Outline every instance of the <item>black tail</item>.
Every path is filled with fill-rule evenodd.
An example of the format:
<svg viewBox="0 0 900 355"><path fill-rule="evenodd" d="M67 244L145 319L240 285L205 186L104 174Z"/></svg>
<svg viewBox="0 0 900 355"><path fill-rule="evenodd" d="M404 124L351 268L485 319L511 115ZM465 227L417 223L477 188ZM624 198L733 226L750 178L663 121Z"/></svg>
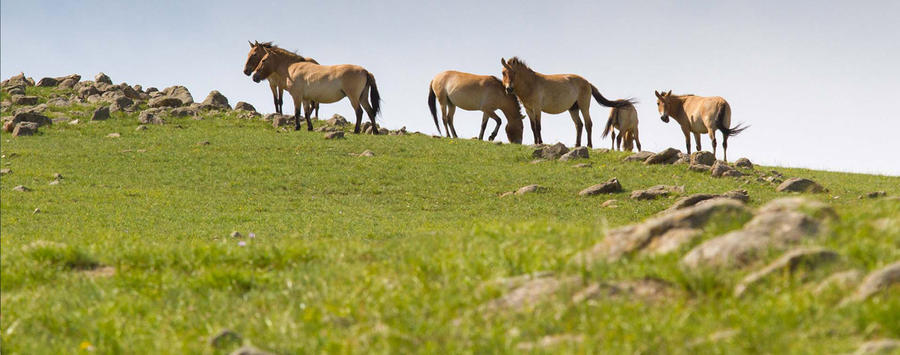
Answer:
<svg viewBox="0 0 900 355"><path fill-rule="evenodd" d="M716 124L721 132L727 137L736 136L749 127L750 126L742 126L742 122L730 128L724 126L723 121L727 110L723 107L719 109L716 120Z"/></svg>
<svg viewBox="0 0 900 355"><path fill-rule="evenodd" d="M607 137L611 130L613 126L618 126L618 117L619 111L617 108L613 108L610 116L606 123L605 127L602 133L601 138L603 138Z"/></svg>
<svg viewBox="0 0 900 355"><path fill-rule="evenodd" d="M380 106L381 100L380 95L378 91L375 79L372 73L367 73L367 83L370 88L370 95L371 105L376 116L380 113Z"/></svg>
<svg viewBox="0 0 900 355"><path fill-rule="evenodd" d="M436 114L436 96L434 90L429 83L428 105L436 127L438 131L439 135L441 135L441 131Z"/></svg>
<svg viewBox="0 0 900 355"><path fill-rule="evenodd" d="M598 90L595 86L591 85L592 95L598 103L604 106L609 107L621 107L633 104L637 102L632 98L628 99L622 99L611 101L602 96Z"/></svg>

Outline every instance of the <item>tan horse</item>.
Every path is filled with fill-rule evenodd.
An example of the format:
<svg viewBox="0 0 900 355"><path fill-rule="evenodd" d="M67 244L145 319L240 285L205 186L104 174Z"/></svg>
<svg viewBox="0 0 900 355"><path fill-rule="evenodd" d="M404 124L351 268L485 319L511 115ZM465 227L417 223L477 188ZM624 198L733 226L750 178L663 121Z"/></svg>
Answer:
<svg viewBox="0 0 900 355"><path fill-rule="evenodd" d="M320 103L333 103L347 97L356 115L355 133L359 133L363 110L367 112L373 126L376 124L375 117L380 110L380 95L373 75L361 66L347 64L328 66L320 65L308 62L296 62L288 60L269 49L265 49L266 53L254 71L252 78L257 83L275 73L286 79L284 88L292 95L295 106L295 130L300 130L300 104L305 101L314 101ZM312 130L309 107L305 107L305 115L308 130ZM373 129L373 134L378 134L377 129ZM368 99L371 91L371 105Z"/></svg>
<svg viewBox="0 0 900 355"><path fill-rule="evenodd" d="M510 142L520 144L522 140L522 126L523 117L519 103L515 96L505 92L502 82L497 77L478 75L454 71L445 71L436 75L430 84L428 99L428 104L439 134L441 130L437 120L435 100L440 103L442 120L448 137L457 137L454 125L454 114L457 107L468 111L483 111L481 128L478 138L482 141L489 118L493 118L497 125L489 137L490 142L494 140L500 128L501 120L495 111L499 109L503 112L507 119L506 133Z"/></svg>
<svg viewBox="0 0 900 355"><path fill-rule="evenodd" d="M624 150L631 151L636 140L638 151L641 151L641 145L639 140L638 127L638 119L636 110L633 104L610 109L610 114L601 137L605 138L609 134L611 134L612 143L611 150L622 149L622 141L625 141ZM617 139L614 129L618 129L620 134Z"/></svg>
<svg viewBox="0 0 900 355"><path fill-rule="evenodd" d="M700 133L707 133L712 141L713 153L715 155L717 143L714 130L721 130L723 137L723 160L727 161L727 143L729 137L737 135L747 128L739 124L730 128L731 118L731 112L730 105L722 97L704 97L692 95L674 95L670 92L655 92L657 99L658 109L663 122L668 123L670 117L674 118L680 125L685 137L687 153L691 154L690 139L690 134L693 133L696 143L697 152L701 150Z"/></svg>
<svg viewBox="0 0 900 355"><path fill-rule="evenodd" d="M581 132L583 126L587 133L587 145L592 148L592 123L589 111L591 95L600 104L609 107L619 107L629 104L632 100L620 100L610 101L603 97L596 88L585 79L580 76L572 74L561 74L547 75L536 72L531 69L517 57L513 57L508 62L501 58L501 63L503 67L503 83L509 93L515 93L525 108L530 121L536 144L543 143L541 135L541 113L558 114L568 110L576 127L576 147L581 145ZM584 117L584 125L579 116L579 111Z"/></svg>
<svg viewBox="0 0 900 355"><path fill-rule="evenodd" d="M264 49L270 49L287 57L292 58L297 61L306 61L318 64L318 62L311 58L301 56L295 53L282 49L274 45L270 42L258 43L249 42L251 49L248 55L243 71L245 75L250 76L262 58L265 54ZM276 113L282 114L284 83L284 78L279 77L277 74L272 74L267 80L271 89L275 106ZM315 111L315 116L319 118L319 104L315 102L310 103Z"/></svg>

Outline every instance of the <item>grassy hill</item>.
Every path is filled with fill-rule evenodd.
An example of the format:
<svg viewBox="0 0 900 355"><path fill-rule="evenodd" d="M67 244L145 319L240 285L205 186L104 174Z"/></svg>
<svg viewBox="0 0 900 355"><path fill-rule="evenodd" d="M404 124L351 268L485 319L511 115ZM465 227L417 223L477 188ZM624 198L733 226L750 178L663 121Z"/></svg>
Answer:
<svg viewBox="0 0 900 355"><path fill-rule="evenodd" d="M589 160L532 162L532 147L459 139L437 139L424 135L377 136L348 134L346 139L324 140L323 133L277 129L258 118L244 119L235 111L209 111L196 118L166 118L167 123L136 131L138 113L115 112L108 121L89 122L96 103L49 107L44 114L59 121L34 136L16 137L2 132L2 168L11 169L1 179L2 267L0 333L3 353L227 353L244 343L276 353L483 353L532 351L555 353L849 353L869 339L900 338L900 300L896 286L867 300L837 307L853 288L817 293L812 288L832 272L857 269L866 274L900 259L900 199L900 178L759 166L755 170L813 179L830 192L803 196L831 204L839 216L814 243L838 252L840 260L801 277L783 272L741 298L731 294L737 282L778 255L746 268L692 272L679 263L681 256L698 241L672 254L579 265L570 259L603 239L609 229L651 218L687 194L747 190L752 208L789 194L775 192L775 185L755 177L719 178L688 170L686 165L651 165L622 161L629 153L593 151ZM671 284L676 296L650 302L632 297L607 297L587 302L568 302L572 288L521 310L492 310L485 305L509 292L498 280L540 272L578 276L582 283L655 278ZM631 200L629 192L659 184L684 185L685 192L650 201ZM720 218L703 229L703 240L740 228L750 217ZM625 191L607 196L581 197L578 191L617 176ZM39 96L40 103L73 90L27 87L26 94ZM544 185L546 192L499 197L501 193L531 184ZM211 346L209 339L229 328L242 339ZM877 189L887 192L888 198L856 198ZM618 208L600 207L608 199L618 199ZM368 148L373 157L356 156ZM21 184L31 191L14 191Z"/></svg>

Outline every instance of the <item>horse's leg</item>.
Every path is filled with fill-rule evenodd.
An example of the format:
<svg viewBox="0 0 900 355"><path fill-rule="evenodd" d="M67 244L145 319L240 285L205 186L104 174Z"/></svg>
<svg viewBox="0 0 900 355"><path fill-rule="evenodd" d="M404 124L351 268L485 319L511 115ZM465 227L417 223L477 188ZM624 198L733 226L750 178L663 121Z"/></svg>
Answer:
<svg viewBox="0 0 900 355"><path fill-rule="evenodd" d="M495 128L492 133L489 137L489 140L492 141L496 138L497 135L502 122L499 116L494 112L490 112L489 114L491 118L495 120L496 124Z"/></svg>
<svg viewBox="0 0 900 355"><path fill-rule="evenodd" d="M690 134L691 134L687 128L683 127L683 133L685 138L685 142L686 146L687 154L691 154L690 138Z"/></svg>
<svg viewBox="0 0 900 355"><path fill-rule="evenodd" d="M486 111L484 112L483 113L482 122L478 138L479 140L483 140L483 136L486 129L486 127L488 120L490 116L488 112Z"/></svg>
<svg viewBox="0 0 900 355"><path fill-rule="evenodd" d="M305 119L307 123L308 131L312 131L313 127L311 121L312 107L312 103L310 102L306 102L308 103L304 103Z"/></svg>
<svg viewBox="0 0 900 355"><path fill-rule="evenodd" d="M640 153L641 149L641 144L639 140L638 130L635 127L635 130L631 133L633 133L633 137L636 143L637 148Z"/></svg>
<svg viewBox="0 0 900 355"><path fill-rule="evenodd" d="M728 136L727 134L723 132L723 145L722 143L723 149L723 159L726 163L727 161L727 146Z"/></svg>
<svg viewBox="0 0 900 355"><path fill-rule="evenodd" d="M696 151L698 151L698 152L702 150L701 145L701 138L699 133L693 132L695 133L693 133L696 145Z"/></svg>
<svg viewBox="0 0 900 355"><path fill-rule="evenodd" d="M526 113L529 119L530 127L532 131L534 140L534 144L540 144L538 126L535 118L539 116L533 112L535 111L526 108Z"/></svg>
<svg viewBox="0 0 900 355"><path fill-rule="evenodd" d="M617 151L622 151L622 142L624 138L624 133L621 132L623 131L620 131L618 137L614 139L614 141L616 148Z"/></svg>
<svg viewBox="0 0 900 355"><path fill-rule="evenodd" d="M593 147L592 142L592 119L589 112L590 98L588 98L583 105L579 105L584 122L584 128L586 132L587 136L587 145L590 149Z"/></svg>
<svg viewBox="0 0 900 355"><path fill-rule="evenodd" d="M279 114L283 114L283 99L284 89L280 87L276 90L278 90L277 105L277 111Z"/></svg>
<svg viewBox="0 0 900 355"><path fill-rule="evenodd" d="M453 138L458 138L457 132L455 131L454 120L454 116L456 108L456 106L451 103L448 106L447 121L448 119L450 129L452 132Z"/></svg>
<svg viewBox="0 0 900 355"><path fill-rule="evenodd" d="M356 116L356 123L354 131L355 134L359 134L361 129L361 124L363 109L360 104L358 98L350 95L346 95ZM373 130L375 129L373 126Z"/></svg>
<svg viewBox="0 0 900 355"><path fill-rule="evenodd" d="M542 113L539 109L535 114L536 129L537 133L538 140L540 144L543 144L542 136L541 131L542 130L541 123L541 117Z"/></svg>
<svg viewBox="0 0 900 355"><path fill-rule="evenodd" d="M319 108L320 106L318 102L313 102L313 107L315 111L315 116L318 120L319 116Z"/></svg>
<svg viewBox="0 0 900 355"><path fill-rule="evenodd" d="M714 157L716 153L717 143L714 130L710 129L709 132L710 132L709 135L712 142L713 151Z"/></svg>
<svg viewBox="0 0 900 355"><path fill-rule="evenodd" d="M575 125L576 133L576 140L575 147L581 147L581 141L583 124L578 114L578 109L570 109L569 112L572 119Z"/></svg>
<svg viewBox="0 0 900 355"><path fill-rule="evenodd" d="M441 116L442 122L444 126L446 135L448 138L452 138L452 135L450 131L447 115L448 110L449 100L446 101L448 102L441 102Z"/></svg>
<svg viewBox="0 0 900 355"><path fill-rule="evenodd" d="M275 111L276 113L280 114L282 113L281 109L279 105L279 100L278 89L274 84L270 83L270 88L272 93L274 106L275 106Z"/></svg>

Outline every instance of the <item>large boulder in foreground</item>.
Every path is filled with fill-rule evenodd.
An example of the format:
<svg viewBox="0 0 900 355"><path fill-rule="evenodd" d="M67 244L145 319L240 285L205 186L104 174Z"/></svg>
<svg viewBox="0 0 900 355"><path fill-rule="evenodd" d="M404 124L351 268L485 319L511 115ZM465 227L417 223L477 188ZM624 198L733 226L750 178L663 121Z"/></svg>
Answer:
<svg viewBox="0 0 900 355"><path fill-rule="evenodd" d="M212 90L208 95L205 100L200 105L208 106L220 109L232 109L228 102L227 98L217 90Z"/></svg>
<svg viewBox="0 0 900 355"><path fill-rule="evenodd" d="M854 294L845 299L841 304L846 304L865 300L878 293L892 288L896 288L900 283L900 261L898 261L872 272L867 276L858 287Z"/></svg>
<svg viewBox="0 0 900 355"><path fill-rule="evenodd" d="M186 87L182 86L171 86L161 91L162 95L176 98L180 100L183 105L189 105L195 102L194 101L192 96Z"/></svg>
<svg viewBox="0 0 900 355"><path fill-rule="evenodd" d="M680 151L674 148L668 148L664 150L651 156L644 160L644 164L652 165L655 164L672 164L679 159L679 155Z"/></svg>
<svg viewBox="0 0 900 355"><path fill-rule="evenodd" d="M579 196L591 196L601 194L608 194L612 193L621 192L622 188L617 178L613 178L605 182L590 186L579 192Z"/></svg>
<svg viewBox="0 0 900 355"><path fill-rule="evenodd" d="M690 155L690 165L707 165L711 166L717 162L715 156L712 152L706 151L698 151L700 152L695 152Z"/></svg>

